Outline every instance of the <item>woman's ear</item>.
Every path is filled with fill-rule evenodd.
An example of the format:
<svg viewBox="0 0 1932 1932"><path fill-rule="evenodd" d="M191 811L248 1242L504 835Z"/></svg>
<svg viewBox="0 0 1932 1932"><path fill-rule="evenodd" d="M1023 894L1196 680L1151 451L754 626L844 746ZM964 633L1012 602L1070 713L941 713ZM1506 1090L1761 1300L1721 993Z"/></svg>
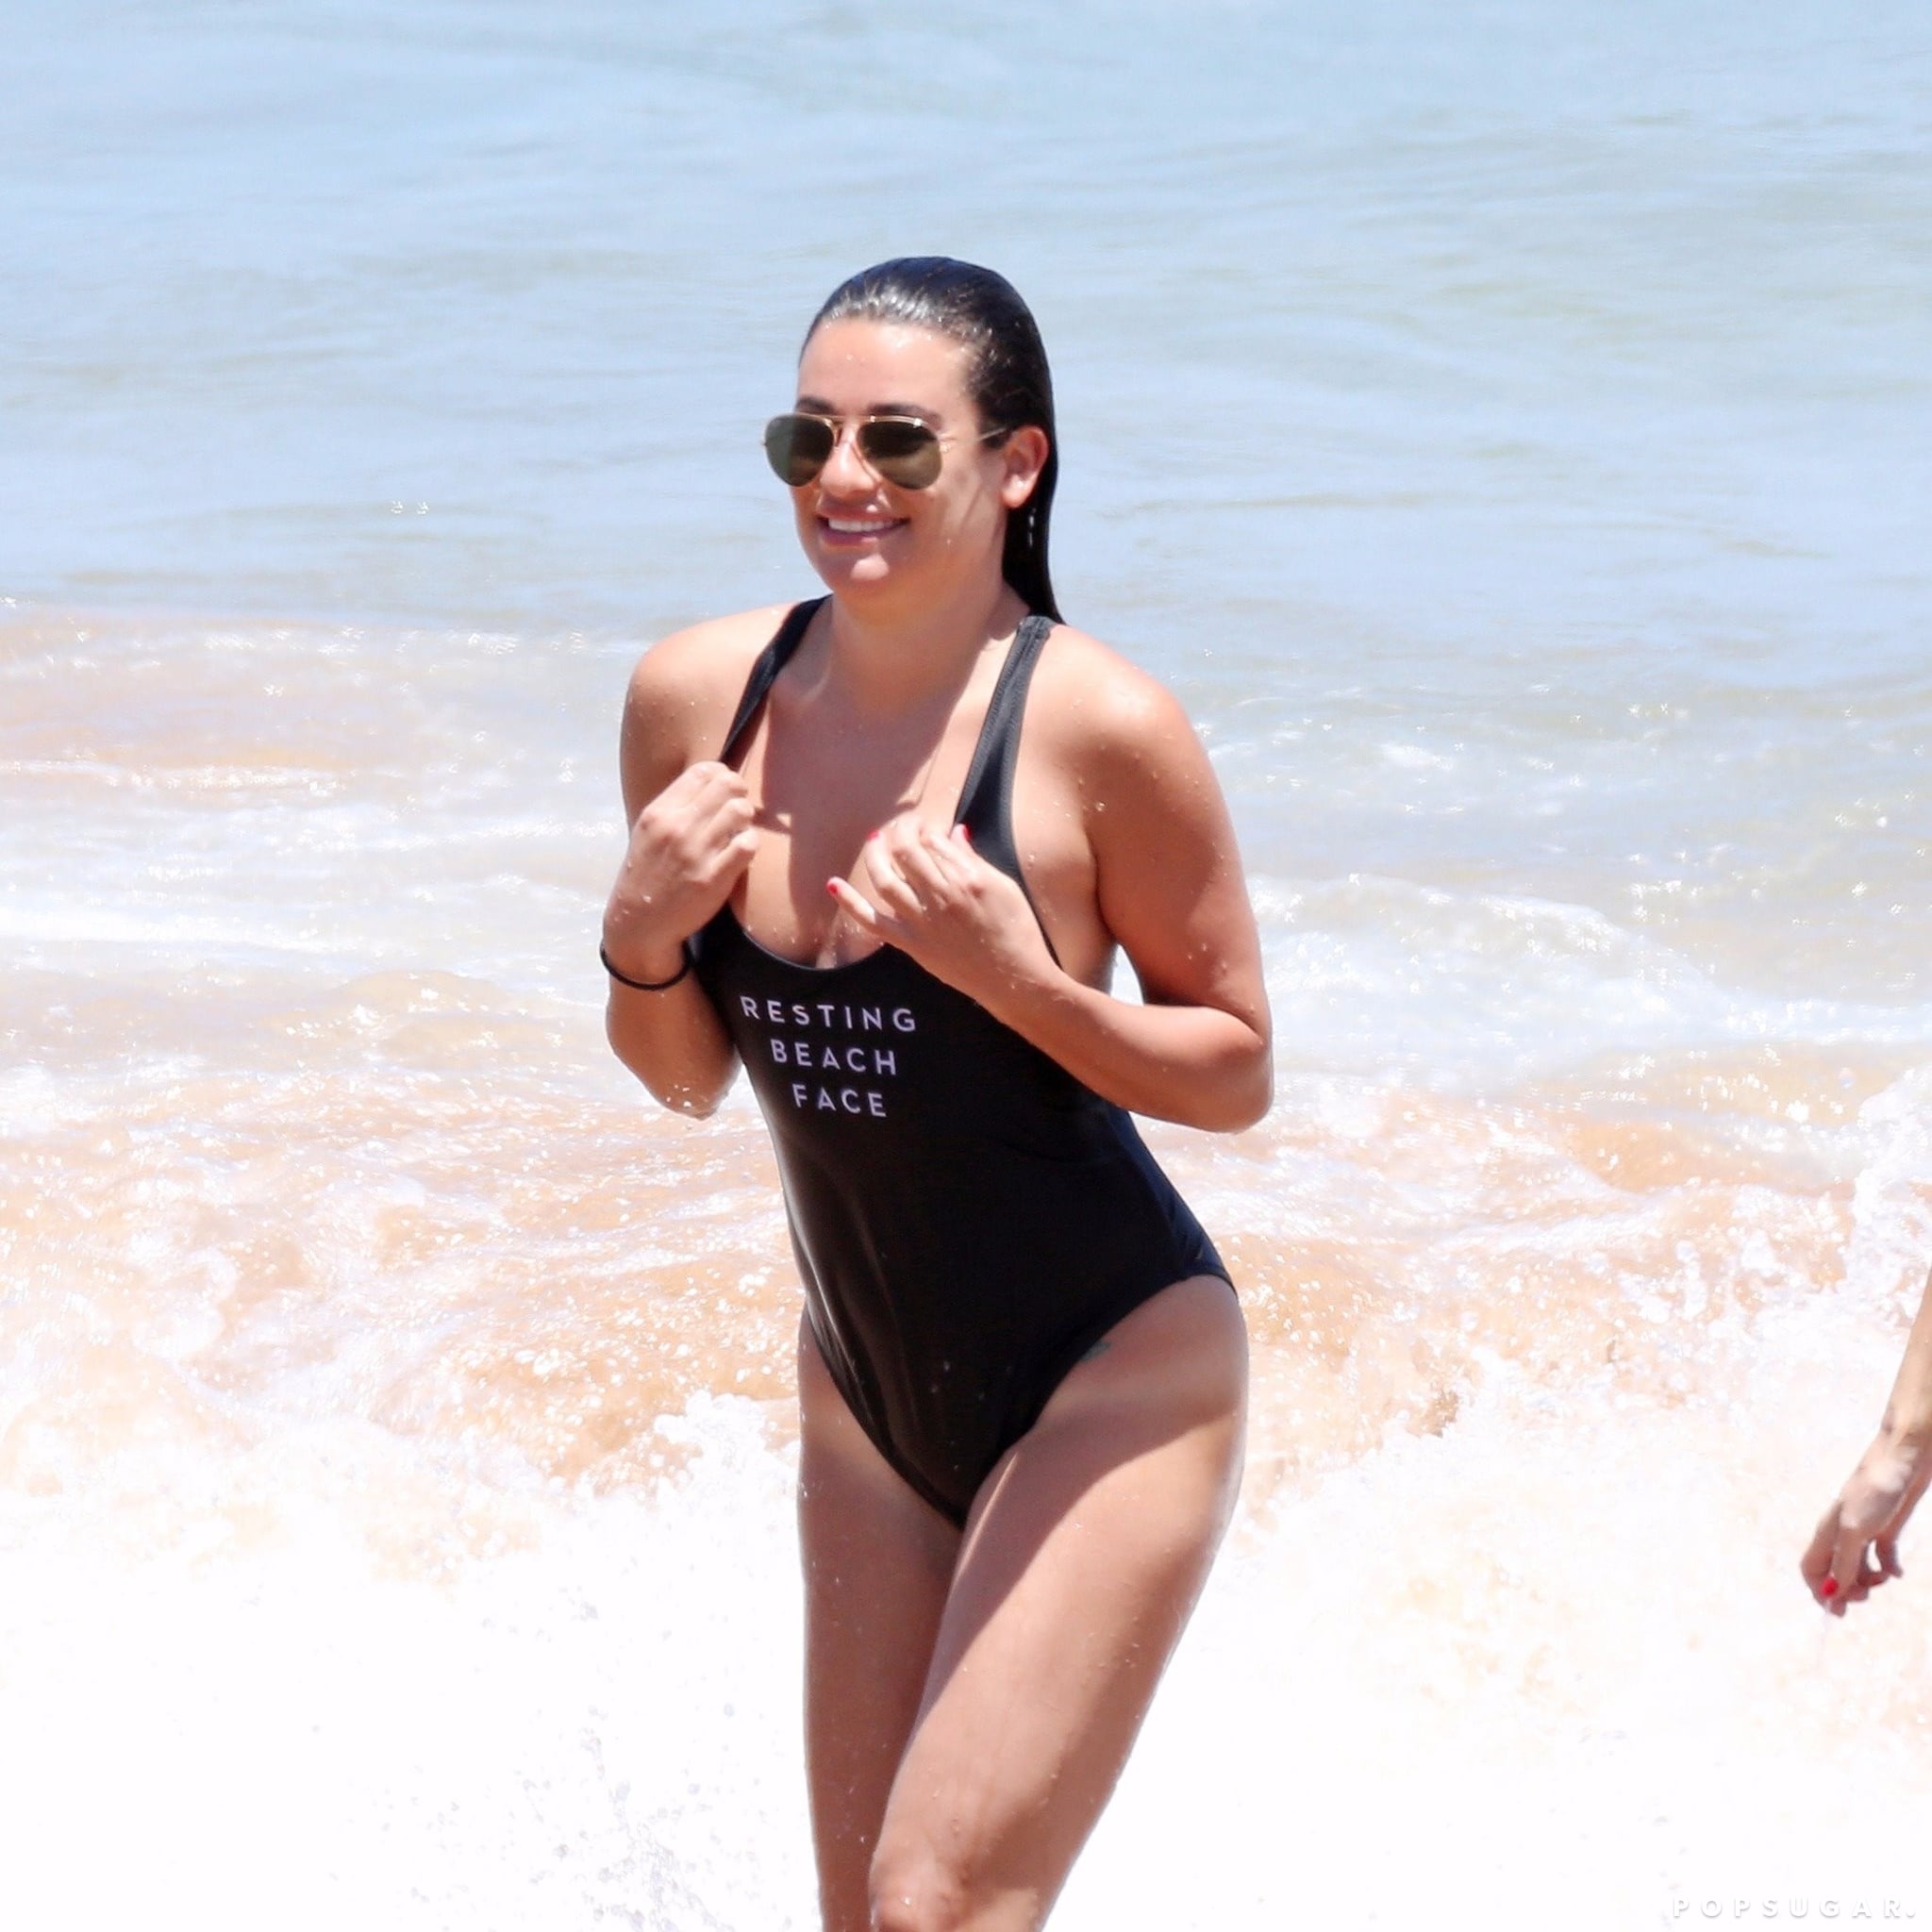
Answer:
<svg viewBox="0 0 1932 1932"><path fill-rule="evenodd" d="M1026 425L1014 429L998 450L1006 464L999 490L1002 504L1009 510L1018 508L1027 501L1037 485L1051 449L1046 434L1039 425Z"/></svg>

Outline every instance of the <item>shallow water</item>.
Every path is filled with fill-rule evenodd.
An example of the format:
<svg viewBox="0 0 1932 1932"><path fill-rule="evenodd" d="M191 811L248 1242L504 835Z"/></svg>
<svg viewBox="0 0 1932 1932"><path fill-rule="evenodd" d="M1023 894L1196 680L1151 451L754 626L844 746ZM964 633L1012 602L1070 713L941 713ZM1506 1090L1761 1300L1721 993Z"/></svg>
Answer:
<svg viewBox="0 0 1932 1932"><path fill-rule="evenodd" d="M1238 1269L1257 1350L1251 1472L1231 1547L1056 1926L1658 1925L1798 1899L1932 1912L1916 1843L1932 1776L1926 1609L1912 1577L1840 1625L1809 1608L1794 1556L1874 1420L1932 1243L1929 564L1932 30L1903 5L1828 23L1799 8L974 7L941 21L747 4L687 23L609 8L123 5L32 21L0 141L14 278L0 368L0 1777L23 1924L118 1925L190 1901L200 1924L755 1928L809 1924L790 1522L791 1276L763 1132L742 1092L703 1127L655 1115L602 1047L594 920L620 846L611 750L625 673L646 639L696 614L808 591L754 444L813 302L850 266L913 246L992 258L1029 294L1055 352L1067 461L1055 553L1063 603L1182 692L1227 785L1254 877L1280 1040L1276 1111L1244 1136L1150 1135Z"/></svg>

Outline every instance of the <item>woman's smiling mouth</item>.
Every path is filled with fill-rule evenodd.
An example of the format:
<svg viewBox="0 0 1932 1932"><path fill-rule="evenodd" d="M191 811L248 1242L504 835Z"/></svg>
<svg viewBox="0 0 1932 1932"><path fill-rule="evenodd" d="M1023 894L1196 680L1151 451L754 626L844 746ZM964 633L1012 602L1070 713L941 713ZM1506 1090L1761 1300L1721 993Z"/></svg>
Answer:
<svg viewBox="0 0 1932 1932"><path fill-rule="evenodd" d="M821 515L818 520L823 529L835 539L857 540L880 537L903 525L906 520L887 517L861 518Z"/></svg>

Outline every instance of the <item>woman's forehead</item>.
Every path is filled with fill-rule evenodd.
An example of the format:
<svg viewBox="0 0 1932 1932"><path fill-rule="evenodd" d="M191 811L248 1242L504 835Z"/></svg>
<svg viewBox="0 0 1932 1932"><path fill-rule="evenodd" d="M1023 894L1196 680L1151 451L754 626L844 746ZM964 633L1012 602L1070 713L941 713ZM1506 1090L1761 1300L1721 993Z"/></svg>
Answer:
<svg viewBox="0 0 1932 1932"><path fill-rule="evenodd" d="M915 403L929 410L945 411L968 405L966 345L952 337L916 325L845 317L822 325L807 342L799 363L799 397L844 408L876 408L886 402Z"/></svg>

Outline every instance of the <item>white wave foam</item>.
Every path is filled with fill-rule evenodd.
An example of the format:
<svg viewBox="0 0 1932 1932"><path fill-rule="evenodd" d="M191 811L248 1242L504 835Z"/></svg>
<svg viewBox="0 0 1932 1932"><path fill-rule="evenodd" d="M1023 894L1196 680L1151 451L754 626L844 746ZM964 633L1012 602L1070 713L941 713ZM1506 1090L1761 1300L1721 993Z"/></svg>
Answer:
<svg viewBox="0 0 1932 1932"><path fill-rule="evenodd" d="M1620 926L1593 908L1494 893L1463 893L1359 874L1304 887L1265 879L1255 888L1283 1063L1360 1074L1403 1074L1445 1087L1516 1081L1574 1066L1606 1052L1784 1041L1917 1044L1932 1040L1932 1007L1770 996L1725 984L1660 941Z"/></svg>
<svg viewBox="0 0 1932 1932"><path fill-rule="evenodd" d="M1847 1414L1846 1391L1882 1364L1875 1342L1790 1313L1756 1357L1717 1364L1710 1395L1677 1407L1586 1400L1563 1411L1500 1379L1441 1438L1406 1439L1239 1526L1118 1794L1054 1919L1057 1932L1157 1925L1185 1932L1272 1932L1285 1923L1614 1932L1670 1922L1677 1900L1741 1894L1905 1900L1932 1910L1914 1849L1932 1778L1924 1740L1925 1621L1907 1583L1849 1624L1822 1629L1793 1574L1804 1509L1848 1441L1815 1442L1789 1418ZM526 1521L523 1550L464 1561L445 1582L389 1574L324 1506L260 1545L132 1562L46 1537L15 1507L0 1594L0 1799L9 1822L8 1899L28 1924L142 1923L187 1905L208 1932L275 1922L293 1927L628 1924L655 1932L774 1932L813 1924L797 1722L798 1608L786 1456L769 1449L750 1406L705 1397L664 1430L697 1450L690 1474L651 1498L554 1499Z"/></svg>

